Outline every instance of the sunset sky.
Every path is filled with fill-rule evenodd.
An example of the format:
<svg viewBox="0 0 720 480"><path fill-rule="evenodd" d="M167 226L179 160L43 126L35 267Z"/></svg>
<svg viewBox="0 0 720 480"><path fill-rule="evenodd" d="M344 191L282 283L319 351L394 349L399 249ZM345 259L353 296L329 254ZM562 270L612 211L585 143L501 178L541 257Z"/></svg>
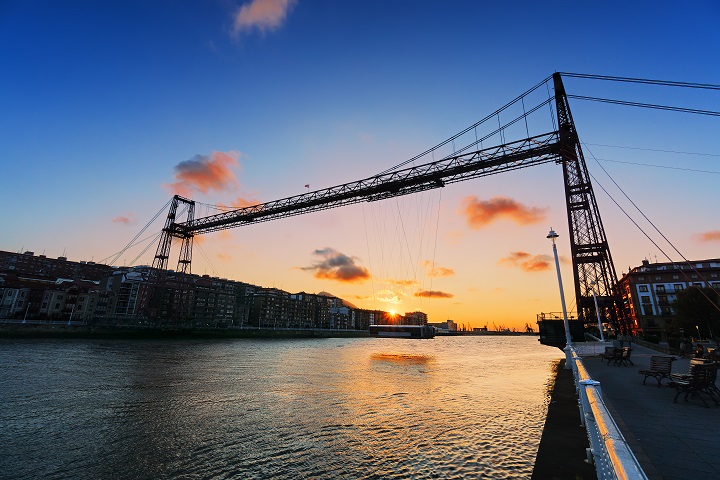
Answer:
<svg viewBox="0 0 720 480"><path fill-rule="evenodd" d="M98 262L122 250L176 192L199 202L196 217L216 212L209 205L243 206L270 201L373 176L432 147L488 115L556 71L720 84L720 4L715 2L627 2L337 1L323 0L9 1L0 4L0 204L0 249ZM534 327L536 313L561 310L548 230L557 230L568 306L574 305L562 172L558 165L549 164L460 183L414 196L362 204L204 235L195 250L192 271L297 292L330 292L362 307L404 312L423 309L434 323L448 319L470 326ZM570 100L618 275L646 259L660 262L668 260L616 205L616 201L674 261L681 259L624 196L618 185L687 259L720 258L720 118ZM571 94L720 111L720 92L565 78L565 89ZM150 264L156 248L151 237L161 229L165 211L140 239L149 238L119 257L116 264ZM552 128L547 106L528 130L543 134ZM525 138L525 126L516 126L507 141ZM502 143L495 137L484 146Z"/></svg>

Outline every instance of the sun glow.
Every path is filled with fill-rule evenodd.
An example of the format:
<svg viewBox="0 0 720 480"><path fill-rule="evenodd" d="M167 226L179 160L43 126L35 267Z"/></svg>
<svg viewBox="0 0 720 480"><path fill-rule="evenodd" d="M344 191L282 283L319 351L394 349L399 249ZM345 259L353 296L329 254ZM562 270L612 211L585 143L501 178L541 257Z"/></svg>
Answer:
<svg viewBox="0 0 720 480"><path fill-rule="evenodd" d="M395 316L396 314L395 310L390 310L389 313L391 316Z"/></svg>

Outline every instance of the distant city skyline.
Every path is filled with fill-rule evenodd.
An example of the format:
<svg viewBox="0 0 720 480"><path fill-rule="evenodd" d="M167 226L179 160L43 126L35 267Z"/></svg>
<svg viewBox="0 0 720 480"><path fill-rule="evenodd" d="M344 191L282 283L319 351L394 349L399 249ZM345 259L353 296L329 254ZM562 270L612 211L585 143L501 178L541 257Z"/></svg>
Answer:
<svg viewBox="0 0 720 480"><path fill-rule="evenodd" d="M10 2L0 10L0 62L5 66L0 85L6 94L0 111L3 221L0 230L0 250L27 250L79 261L101 261L120 251L176 192L198 202L197 217L216 212L210 204L240 207L287 197L372 176L417 155L483 118L557 70L575 72L720 84L720 65L715 61L720 7L714 2L697 2L678 8L675 3L578 5L563 2L486 5L479 2L349 2L273 0L214 2ZM548 231L556 229L569 308L574 304L562 172L558 165L549 164L455 184L413 196L355 205L197 237L192 271L293 292L330 292L365 309L427 312L431 322L452 321L477 327L498 324L521 329L541 312L561 310ZM720 223L713 207L720 204L720 142L717 117L674 113L570 100L618 275L643 262L672 260L697 259L720 258ZM629 85L567 78L564 86L573 94L720 111L720 91ZM136 264L151 264L155 249L152 235L162 229L163 211L138 245L117 259L117 266L133 260L148 245ZM616 202L641 226L662 251L618 209ZM674 244L668 245L653 225ZM653 224L644 219L625 194Z"/></svg>

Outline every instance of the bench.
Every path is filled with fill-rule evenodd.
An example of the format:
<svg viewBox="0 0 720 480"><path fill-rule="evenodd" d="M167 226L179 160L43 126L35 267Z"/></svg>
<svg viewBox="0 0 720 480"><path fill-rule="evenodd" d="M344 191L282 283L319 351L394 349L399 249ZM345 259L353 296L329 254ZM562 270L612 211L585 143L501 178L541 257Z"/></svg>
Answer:
<svg viewBox="0 0 720 480"><path fill-rule="evenodd" d="M717 390L715 383L717 376L717 365L710 363L696 363L690 365L690 370L689 374L680 376L673 376L674 380L673 384L677 392L673 400L676 404L679 396L683 393L685 394L684 399L686 403L690 394L694 397L700 398L706 408L710 407L701 394L706 394L716 405L720 405L716 397Z"/></svg>
<svg viewBox="0 0 720 480"><path fill-rule="evenodd" d="M661 386L661 381L664 377L670 379L672 363L676 358L669 356L659 356L653 355L651 357L649 370L639 370L638 373L644 375L643 384L645 386L647 378L652 377L656 379L658 388Z"/></svg>
<svg viewBox="0 0 720 480"><path fill-rule="evenodd" d="M608 360L607 364L608 366L612 363L617 366L622 365L628 365L626 364L635 365L630 358L632 350L632 347L624 347L620 348L606 347L605 353L603 355L603 360Z"/></svg>

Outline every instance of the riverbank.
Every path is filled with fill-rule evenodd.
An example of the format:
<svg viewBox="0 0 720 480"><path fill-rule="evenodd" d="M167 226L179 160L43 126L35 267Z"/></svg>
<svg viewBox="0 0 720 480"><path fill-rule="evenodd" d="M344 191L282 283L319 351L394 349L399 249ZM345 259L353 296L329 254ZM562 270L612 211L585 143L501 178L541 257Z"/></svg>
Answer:
<svg viewBox="0 0 720 480"><path fill-rule="evenodd" d="M546 419L532 475L532 480L588 480L597 479L595 468L586 462L586 449L590 446L585 429L581 426L578 406L578 402L573 379L572 370L565 370L565 359L559 361L552 391Z"/></svg>
<svg viewBox="0 0 720 480"><path fill-rule="evenodd" d="M0 325L0 338L56 338L103 339L171 339L194 338L204 339L213 338L333 338L368 337L368 331L364 330L312 329L290 329L282 328L272 329L248 327L208 328L150 327L126 326L100 327L80 324L57 323L59 324L10 324Z"/></svg>

